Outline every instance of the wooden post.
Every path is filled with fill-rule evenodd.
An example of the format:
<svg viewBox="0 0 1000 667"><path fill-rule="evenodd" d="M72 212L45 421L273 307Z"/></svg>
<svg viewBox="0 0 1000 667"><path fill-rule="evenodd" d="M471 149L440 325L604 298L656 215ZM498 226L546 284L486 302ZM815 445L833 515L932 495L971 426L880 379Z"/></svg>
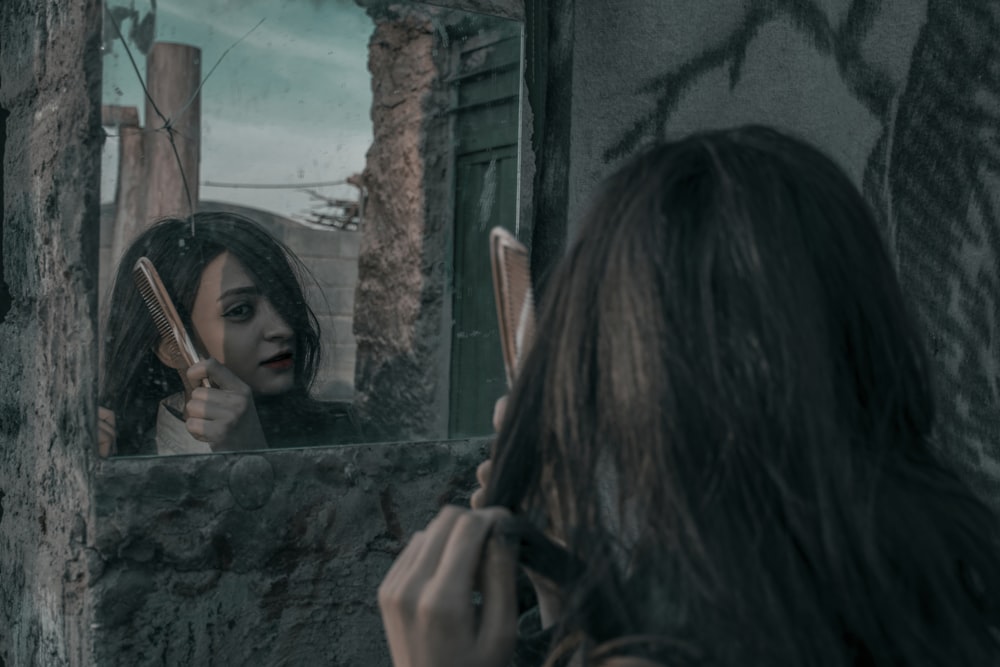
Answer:
<svg viewBox="0 0 1000 667"><path fill-rule="evenodd" d="M115 127L119 138L119 155L116 184L115 205L115 215L112 227L112 237L110 247L110 264L109 271L113 271L125 250L141 229L144 218L144 195L143 180L145 176L142 137L137 108L131 107L104 105L102 109L102 125Z"/></svg>
<svg viewBox="0 0 1000 667"><path fill-rule="evenodd" d="M152 99L171 127L176 156L163 121L147 98L146 104L144 142L146 161L145 197L144 216L146 225L165 216L185 217L197 209L199 194L200 132L200 92L196 96L201 76L201 50L188 45L164 42L153 43L147 58L147 87Z"/></svg>

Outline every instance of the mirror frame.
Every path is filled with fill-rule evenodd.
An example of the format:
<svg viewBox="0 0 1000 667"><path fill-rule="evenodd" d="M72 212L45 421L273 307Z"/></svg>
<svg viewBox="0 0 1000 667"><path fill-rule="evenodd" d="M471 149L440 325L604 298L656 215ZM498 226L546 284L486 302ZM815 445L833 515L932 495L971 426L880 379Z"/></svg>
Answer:
<svg viewBox="0 0 1000 667"><path fill-rule="evenodd" d="M474 469L487 455L491 436L452 441L415 441L169 457L128 457L96 460L92 480L93 543L92 620L94 659L100 664L156 653L166 660L203 662L221 654L228 659L274 660L293 655L307 663L313 657L329 658L334 645L338 664L389 665L374 593L382 576L412 531L424 526L443 503L467 504L475 485ZM532 225L533 241L544 240L542 251L532 255L532 271L540 276L561 252L566 227L564 208L568 170L568 128L556 132L554 139L543 139L544 122L532 104L553 99L546 91L549 57L560 46L548 42L548 9L537 0L527 0L527 11L501 13L497 7L520 4L518 0L432 0L429 4L496 15L522 21L522 64L519 213L523 220L538 220L539 210L552 212L543 225ZM542 182L557 183L552 195L532 196ZM554 158L546 166L539 158L546 146ZM540 56L542 70L529 64L530 53ZM571 32L562 31L560 39L571 40Z"/></svg>
<svg viewBox="0 0 1000 667"><path fill-rule="evenodd" d="M517 141L511 141L512 149L516 144L517 154L514 167L506 167L506 169L516 169L518 174L518 184L515 202L516 214L516 221L530 221L532 217L533 204L531 194L533 190L532 185L534 178L534 166L533 153L528 138L531 137L532 119L526 86L526 78L524 74L525 50L524 7L518 0L432 0L428 2L418 2L413 4L440 7L461 11L485 13L507 21L513 21L521 26L520 87L517 103L511 106L518 115L516 123L510 127L517 127ZM487 399L480 400L475 406L478 417L473 421L485 424L481 430L465 428L452 428L447 422L447 415L461 415L466 413L464 402L454 403L448 406L449 396L455 393L455 388L460 387L468 381L464 381L456 384L455 369L457 361L460 357L451 356L452 376L449 380L449 355L450 353L446 342L441 351L433 352L427 360L434 365L426 367L432 375L439 376L438 386L430 389L433 395L431 403L435 408L423 411L429 414L435 414L442 413L446 415L444 427L437 423L442 420L432 420L433 423L423 424L419 419L415 420L418 425L416 429L409 429L405 426L401 429L393 428L393 421L390 417L386 423L390 424L389 430L385 432L386 440L408 440L412 442L433 442L445 439L460 439L470 437L488 437L490 430L489 425L489 416L490 410L484 405L478 405ZM457 278L452 278L452 251L447 249L459 241L454 240L455 233L450 225L442 232L433 232L441 237L430 243L424 243L425 246L437 245L439 242L443 242L443 253L445 269L443 275L437 275L437 269L431 270L424 268L424 279L432 281L436 285L443 280L443 294L442 299L445 304L441 316L442 333L444 338L456 335L451 333L452 329L447 323L451 316L450 312L454 295L458 293L453 284ZM344 334L338 328L338 336L334 337L324 325L324 344L327 352L334 352L324 356L328 359L338 358L336 364L326 363L323 367L330 366L344 367L337 371L326 370L336 374L335 379L345 387L349 384L354 384L351 377L345 374L345 369L349 374L353 366L351 359L354 355L355 338L348 334ZM359 396L362 400L356 404L363 415L366 403L364 399L368 399L368 403L377 407L377 411L371 415L376 425L382 425L384 415L379 414L379 411L384 413L388 410L381 400L372 400L370 396L381 396L381 393L372 394L372 389L385 385L386 372L382 369L379 376L374 379L370 377L365 382L364 376L358 375L356 390L360 392L368 391L363 396ZM365 367L373 367L370 346L366 346L367 355L363 356L361 345L363 337L367 340L373 338L369 333L366 337L367 332L357 329L358 322L362 319L366 320L372 319L371 315L359 318L356 311L354 317L355 330L357 334L357 353L359 366L365 360ZM349 331L351 320L347 319L350 314L339 306L337 310L323 311L323 301L320 299L318 314L321 320L332 317L331 321L338 320L344 331ZM382 5L388 6L395 3L380 0L356 0L362 12L370 15L378 13L378 7ZM308 230L291 229L283 232L278 232L286 237L286 242L292 243L291 238L300 244L295 247L299 253L304 239L309 238ZM109 258L104 260L101 269L101 274L108 274L107 282L111 282L109 277L115 273L116 269L112 264L113 259ZM387 352L379 350L374 352L376 364L384 363L381 355L399 355L399 351L391 350ZM498 395L503 389L494 383L493 373L489 373L490 380L489 385ZM314 258L306 257L320 254L306 250L303 258L306 263L318 261ZM215 202L206 201L209 208L223 210L228 206ZM334 379L333 375L321 376L327 380L325 383L321 382L316 385L323 392L323 387L330 384L329 380ZM315 280L306 280L307 291L313 292L315 287L319 287L318 283L314 285ZM451 209L456 207L452 201L441 208L446 214L451 215ZM462 376L476 375L479 369L471 369L472 373L460 368L459 371ZM455 179L454 173L457 168L453 166L448 169L448 178ZM429 309L429 321L435 320L438 316L433 309ZM348 283L330 282L325 285L336 287L343 285L349 287ZM447 77L439 76L443 86L450 88ZM324 395L321 400L330 400L343 397ZM357 242L351 244L355 249L353 255L343 255L357 257ZM401 402L393 398L386 401L386 405ZM375 442L372 438L358 440L358 442ZM363 307L362 296L358 296L358 305ZM326 275L331 272L325 270L315 275ZM425 294L415 295L421 297L420 302L425 302ZM428 212L430 221L438 216ZM435 256L441 254L440 250L431 251ZM498 378L502 373L498 364L497 372ZM152 114L147 103L147 115ZM489 406L492 406L493 398L489 397ZM447 199L452 200L455 194L450 194ZM470 419L465 419L466 424L474 422ZM368 273L370 282L372 273L369 268ZM327 298L326 303L328 309L331 302ZM338 275L343 272L337 271L330 275ZM484 389L486 394L490 393L492 389ZM373 164L369 155L368 166ZM108 99L109 104L115 103L113 99ZM318 260L325 265L328 260ZM481 319L483 314L479 313L476 318ZM357 284L360 289L364 280ZM348 346L342 351L341 344ZM422 436L421 429L426 433L426 437ZM478 329L483 325L481 324L472 328ZM103 241L101 246L107 245L107 241ZM412 386L417 386L409 382L403 382ZM420 325L417 329L422 330L424 325ZM530 233L531 227L529 226L526 233ZM507 32L508 28L504 27L502 31ZM219 180L219 176L215 175L215 180ZM380 287L376 287L376 291L382 290ZM431 114L440 113L432 110ZM456 344L453 337L452 346ZM440 403L441 410L436 409ZM109 30L106 24L105 33ZM440 195L435 195L434 198L440 198ZM346 280L339 277L335 280ZM367 310L362 310L361 313L367 313ZM416 334L424 337L427 334ZM508 158L507 162L508 166L511 162ZM351 239L352 243L359 239ZM368 254L373 256L369 248ZM111 235L106 229L105 234ZM426 316L421 314L421 320ZM421 308L422 313L427 309ZM428 202L432 197L428 195ZM312 232L313 234L320 233L325 232ZM328 446L342 446L338 444ZM397 254L400 248L396 247ZM363 245L361 250L365 253ZM391 314L388 319L392 321ZM482 355L480 351L475 354ZM439 262L434 262L436 267ZM108 24L108 18L104 22ZM127 41L132 42L131 37ZM131 50L135 50L134 44ZM510 68L509 64L504 68ZM183 104L179 100L178 105ZM378 278L374 282L379 283ZM499 384L503 384L501 378ZM383 389L377 389L379 393ZM452 396L451 401L456 400ZM461 338L460 332L457 337ZM455 186L451 185L453 191ZM116 37L114 41L119 41ZM276 219L276 215L271 217ZM425 256L424 261L428 261ZM381 319L385 319L384 314ZM344 444L354 444L345 442ZM452 112L449 108L448 113ZM376 162L377 165L382 163Z"/></svg>

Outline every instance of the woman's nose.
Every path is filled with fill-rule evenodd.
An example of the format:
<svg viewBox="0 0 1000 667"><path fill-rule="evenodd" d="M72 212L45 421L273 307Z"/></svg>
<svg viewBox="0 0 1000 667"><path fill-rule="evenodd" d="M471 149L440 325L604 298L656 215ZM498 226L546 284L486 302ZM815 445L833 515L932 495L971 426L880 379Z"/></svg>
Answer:
<svg viewBox="0 0 1000 667"><path fill-rule="evenodd" d="M268 340L279 340L290 339L294 333L291 328L284 319L267 299L263 299L261 306L261 327L264 338Z"/></svg>

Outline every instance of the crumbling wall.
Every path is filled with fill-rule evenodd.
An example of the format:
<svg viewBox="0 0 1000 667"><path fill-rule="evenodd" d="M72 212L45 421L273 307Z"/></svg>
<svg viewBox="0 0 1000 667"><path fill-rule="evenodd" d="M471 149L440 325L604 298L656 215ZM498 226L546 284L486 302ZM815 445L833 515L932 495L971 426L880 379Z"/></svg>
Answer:
<svg viewBox="0 0 1000 667"><path fill-rule="evenodd" d="M92 554L85 545L92 530L88 486L94 459L96 368L97 197L100 142L99 72L100 3L65 0L6 0L0 4L0 107L6 112L3 175L3 278L10 290L11 304L0 325L0 650L0 665L32 665L89 664L90 625L87 596Z"/></svg>
<svg viewBox="0 0 1000 667"><path fill-rule="evenodd" d="M375 136L362 178L369 193L360 252L354 331L357 342L356 379L356 405L369 421L380 426L386 437L403 440L446 437L448 396L447 378L450 322L446 270L449 244L448 225L451 219L449 153L441 150L449 136L446 85L443 78L447 50L438 48L439 34L432 19L435 10L396 7L372 12L376 24L369 48L369 63L373 84L372 119Z"/></svg>

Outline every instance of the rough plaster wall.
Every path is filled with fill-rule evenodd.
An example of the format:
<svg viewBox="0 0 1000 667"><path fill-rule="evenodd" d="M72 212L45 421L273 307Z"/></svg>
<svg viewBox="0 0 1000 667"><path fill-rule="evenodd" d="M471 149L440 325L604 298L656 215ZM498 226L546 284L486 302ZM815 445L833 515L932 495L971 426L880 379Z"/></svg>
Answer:
<svg viewBox="0 0 1000 667"><path fill-rule="evenodd" d="M600 180L643 143L696 130L754 122L774 125L813 141L839 160L876 208L907 294L918 311L932 357L940 409L937 441L982 495L1000 507L1000 247L1000 51L1000 3L990 0L955 2L948 0L810 0L806 2L747 0L602 0L576 3L575 14L569 189L571 228Z"/></svg>
<svg viewBox="0 0 1000 667"><path fill-rule="evenodd" d="M99 665L310 665L388 667L390 663L377 608L376 593L379 582L411 533L423 527L445 501L467 505L475 467L486 456L486 444L472 441L441 444L373 445L253 454L110 460L101 464L96 481L97 545L102 569L94 576L96 659Z"/></svg>
<svg viewBox="0 0 1000 667"><path fill-rule="evenodd" d="M449 184L446 155L441 153L438 135L447 130L446 101L437 89L441 88L439 65L435 60L437 35L429 17L418 11L400 8L375 16L376 26L370 42L369 65L373 82L372 118L375 135L363 176L369 195L361 245L354 331L357 341L356 406L370 421L381 425L388 437L403 439L444 438L447 421L446 364L449 339L441 329L448 302L446 298L445 249L449 247L446 225L451 218L447 196Z"/></svg>
<svg viewBox="0 0 1000 667"><path fill-rule="evenodd" d="M63 0L6 0L0 4L0 71L0 106L9 112L4 160L3 269L14 303L0 326L0 594L0 663L11 666L32 665L89 664L89 623L86 599L89 551L86 546L90 528L88 485L94 417L96 366L96 233L100 122L97 104L99 16L98 3Z"/></svg>

